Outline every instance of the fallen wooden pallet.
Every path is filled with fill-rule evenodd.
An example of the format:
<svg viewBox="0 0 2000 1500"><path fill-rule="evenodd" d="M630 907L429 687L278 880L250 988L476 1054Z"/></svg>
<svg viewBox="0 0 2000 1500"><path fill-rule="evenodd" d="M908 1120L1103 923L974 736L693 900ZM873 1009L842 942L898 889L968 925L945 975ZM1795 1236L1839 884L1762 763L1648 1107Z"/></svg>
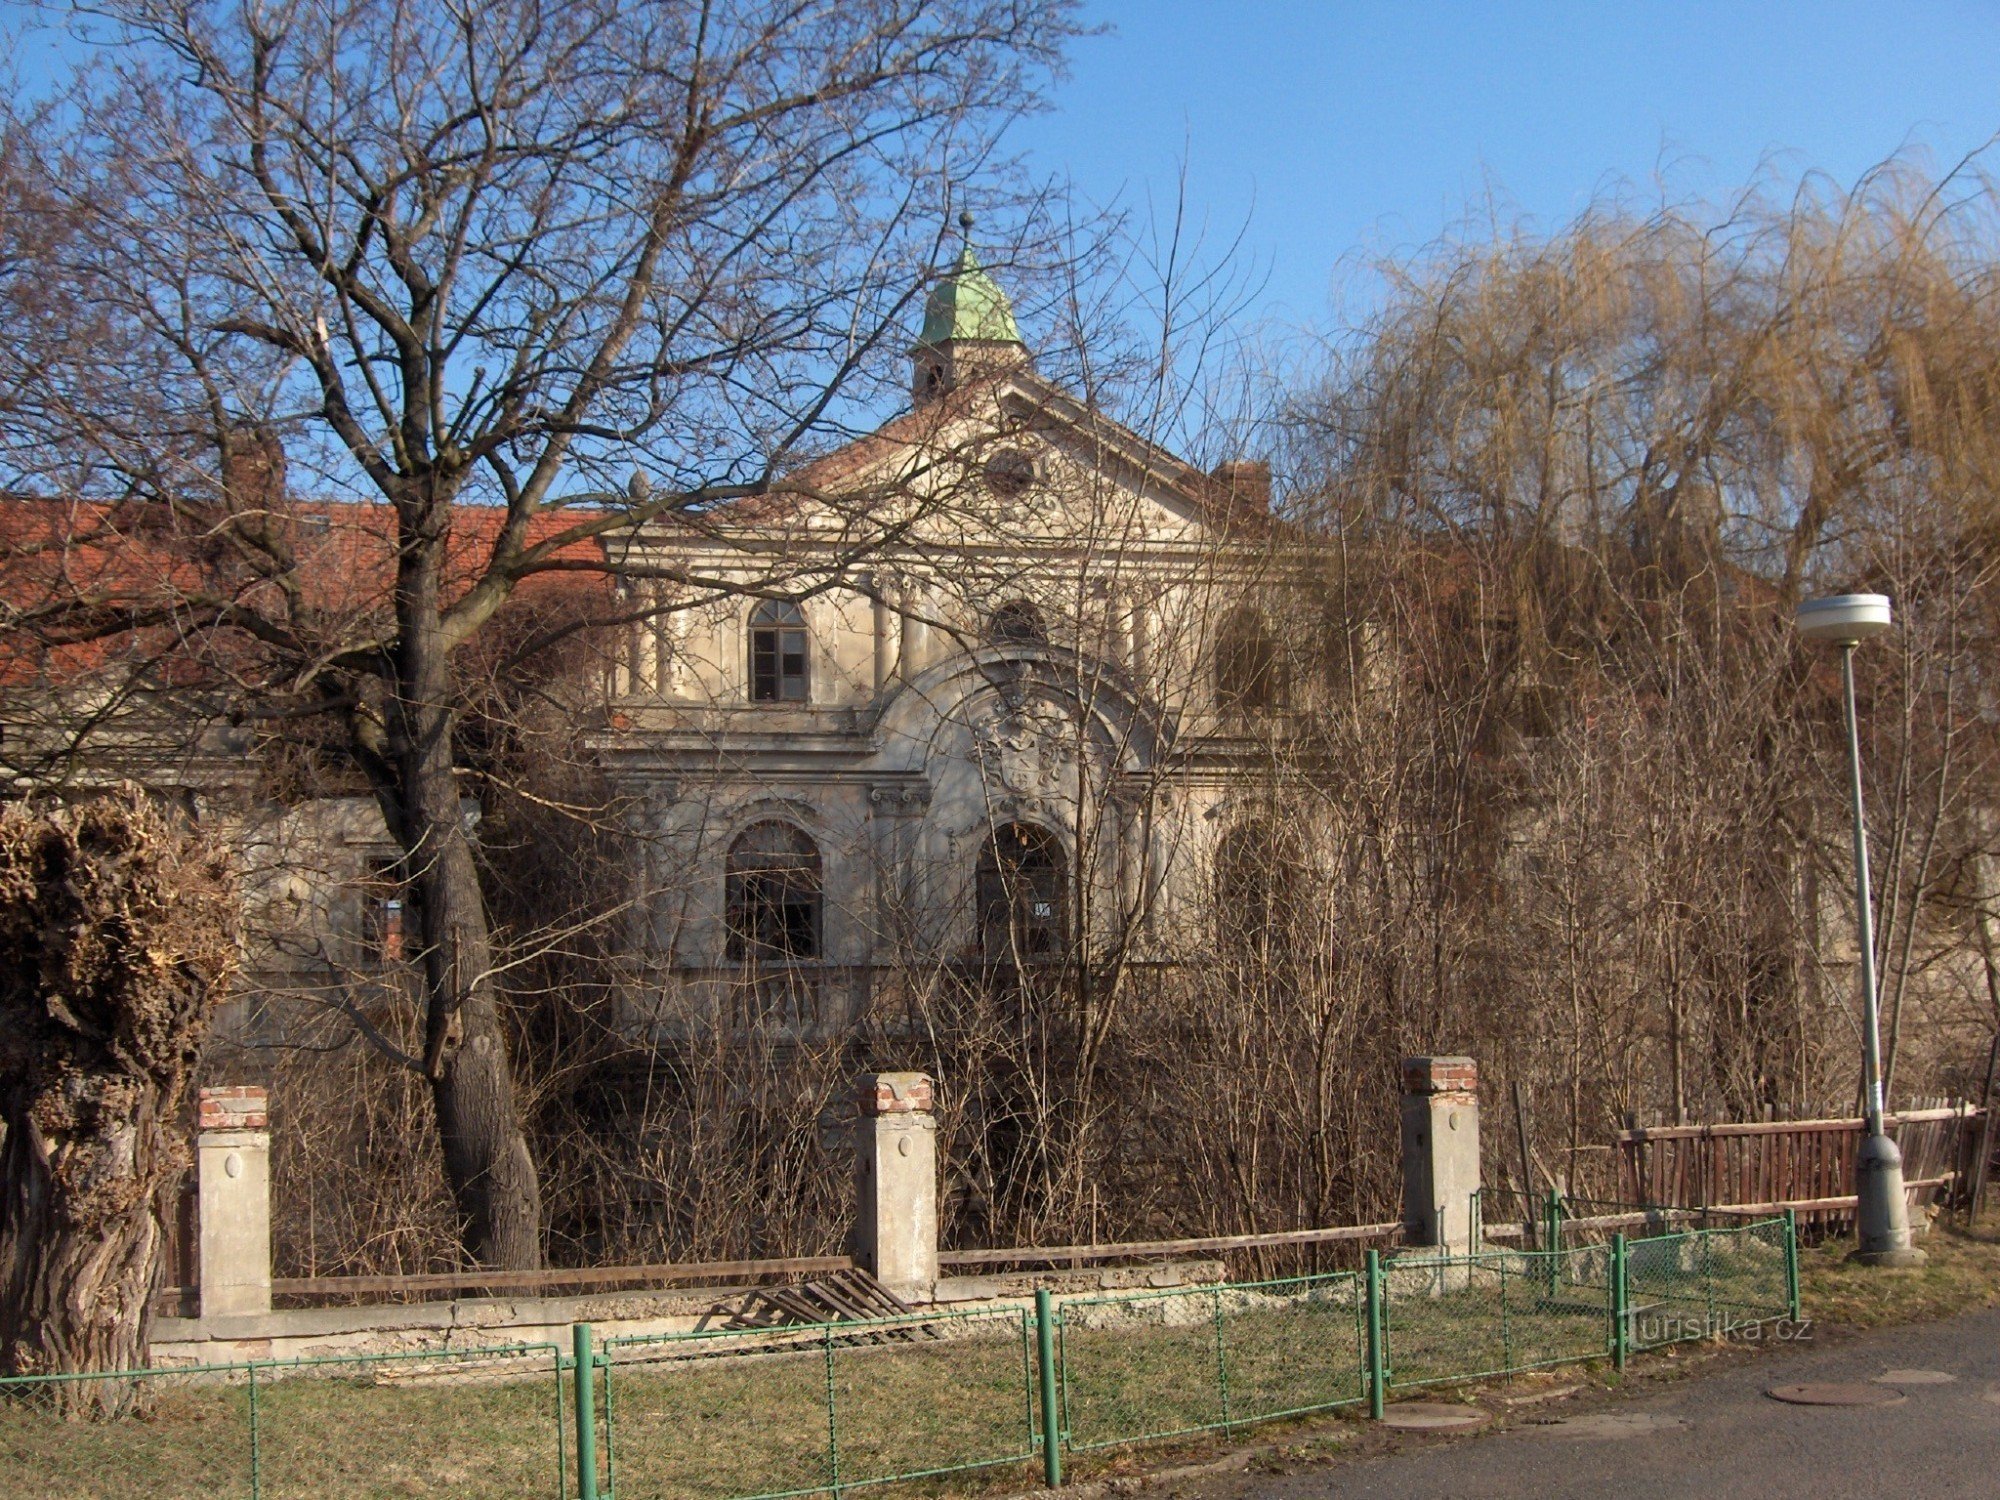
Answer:
<svg viewBox="0 0 2000 1500"><path fill-rule="evenodd" d="M854 1267L787 1286L758 1287L716 1308L710 1317L720 1315L719 1326L731 1330L769 1329L838 1323L871 1323L914 1317L916 1309L889 1291L872 1274ZM911 1322L874 1330L880 1336L906 1338L937 1336L925 1323Z"/></svg>

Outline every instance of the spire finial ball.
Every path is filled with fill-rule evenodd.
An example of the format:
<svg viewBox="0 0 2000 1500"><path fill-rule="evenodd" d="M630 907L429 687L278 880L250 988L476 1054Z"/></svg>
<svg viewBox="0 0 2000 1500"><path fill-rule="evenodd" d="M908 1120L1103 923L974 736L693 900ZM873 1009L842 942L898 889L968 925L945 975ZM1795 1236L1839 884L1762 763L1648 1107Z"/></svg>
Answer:
<svg viewBox="0 0 2000 1500"><path fill-rule="evenodd" d="M969 235L975 226L976 220L974 214L969 210L962 210L958 217L958 223L962 231Z"/></svg>

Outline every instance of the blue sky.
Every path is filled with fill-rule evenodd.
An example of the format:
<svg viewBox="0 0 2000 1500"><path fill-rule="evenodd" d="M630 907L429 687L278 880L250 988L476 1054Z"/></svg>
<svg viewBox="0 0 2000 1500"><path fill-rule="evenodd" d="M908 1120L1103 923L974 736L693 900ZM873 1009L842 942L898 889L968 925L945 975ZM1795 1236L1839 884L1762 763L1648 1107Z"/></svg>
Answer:
<svg viewBox="0 0 2000 1500"><path fill-rule="evenodd" d="M1014 141L1042 174L1067 175L1089 200L1170 211L1180 159L1186 157L1192 210L1224 242L1248 221L1245 251L1267 277L1255 312L1281 325L1327 323L1334 270L1346 257L1422 246L1496 191L1515 211L1553 228L1621 178L1647 190L1662 175L1675 198L1728 196L1768 165L1787 181L1815 169L1847 182L1890 153L1915 147L1946 168L2000 130L2000 3L1740 3L1393 4L1319 0L1088 0L1087 13L1114 33L1080 43L1053 113L1024 123Z"/></svg>
<svg viewBox="0 0 2000 1500"><path fill-rule="evenodd" d="M1239 333L1337 326L1336 284L1357 313L1375 285L1361 267L1369 255L1415 250L1490 201L1545 228L1560 226L1600 192L1624 183L1651 197L1726 199L1764 171L1785 185L1814 170L1847 184L1887 155L1909 149L1944 170L2000 132L2000 0L1915 3L1775 0L1599 0L1595 3L1449 3L1421 0L1085 0L1085 16L1108 30L1075 46L1071 77L1056 88L1051 112L1021 122L1011 139L1038 175L1069 180L1086 201L1168 216L1184 159L1192 214L1215 250L1243 233L1239 264L1262 288L1233 324ZM11 63L24 83L39 82L61 40L47 25L33 28ZM16 32L35 12L17 0L0 0L0 24Z"/></svg>

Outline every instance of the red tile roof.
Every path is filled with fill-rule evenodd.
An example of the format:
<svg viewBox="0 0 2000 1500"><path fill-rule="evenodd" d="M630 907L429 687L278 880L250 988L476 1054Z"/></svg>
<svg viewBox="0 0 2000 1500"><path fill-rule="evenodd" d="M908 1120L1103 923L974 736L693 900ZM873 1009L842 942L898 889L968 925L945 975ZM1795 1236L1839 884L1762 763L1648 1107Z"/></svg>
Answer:
<svg viewBox="0 0 2000 1500"><path fill-rule="evenodd" d="M387 619L395 573L394 515L386 505L317 501L291 503L267 514L273 543L290 551L294 564L282 574L227 526L152 504L0 497L0 605L11 626L0 634L0 686L69 679L112 660L191 661L226 632L231 659L244 663L261 649L247 630L201 624L233 608L276 622L314 646L339 644L365 632L368 619ZM484 572L505 517L498 507L466 505L455 510L447 552L446 603L463 594ZM609 591L603 543L595 538L571 544L552 556L554 567L522 578L513 597L525 601ZM529 546L550 539L598 512L563 511L536 518L529 528ZM191 624L208 638L188 639Z"/></svg>

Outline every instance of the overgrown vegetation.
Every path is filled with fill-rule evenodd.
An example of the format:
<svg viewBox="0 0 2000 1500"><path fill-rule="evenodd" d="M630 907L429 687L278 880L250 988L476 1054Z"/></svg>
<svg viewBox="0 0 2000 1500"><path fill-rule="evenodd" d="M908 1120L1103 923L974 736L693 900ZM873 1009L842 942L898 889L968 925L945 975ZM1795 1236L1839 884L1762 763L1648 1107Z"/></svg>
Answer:
<svg viewBox="0 0 2000 1500"><path fill-rule="evenodd" d="M462 1252L487 1265L533 1268L544 1256L543 1192L518 1095L489 896L461 800L457 653L547 575L605 570L605 537L752 495L838 432L840 410L879 391L876 348L897 341L950 206L1020 195L994 150L998 130L1034 102L1077 26L1065 0L874 0L837 6L489 3L455 14L409 0L239 4L226 0L113 0L79 23L52 96L0 115L6 215L0 286L14 332L0 351L6 679L33 701L39 734L7 736L19 773L60 779L134 700L226 735L230 750L300 730L338 748L396 847L423 1007L419 1066ZM764 558L751 581L701 582L702 591L815 586L782 558ZM887 526L865 501L850 510L852 558ZM606 589L596 602L605 623L653 616Z"/></svg>
<svg viewBox="0 0 2000 1500"><path fill-rule="evenodd" d="M580 891L670 914L711 878L617 821L553 739L498 797L489 854L527 962L507 972L560 1259L647 1260L829 1252L846 1234L846 1086L863 1066L921 1067L939 1079L949 1240L989 1245L1262 1230L1393 1217L1396 1063L1412 1052L1472 1052L1485 1067L1489 1182L1611 1197L1610 1135L1626 1123L1846 1114L1855 1102L1853 917L1834 664L1796 641L1789 612L1801 596L1870 587L1895 597L1900 629L1859 658L1891 1087L1898 1100L1977 1093L2000 1010L1994 654L2000 647L1993 370L2000 367L1999 197L1981 177L1934 182L1892 165L1853 189L1636 215L1607 204L1557 235L1458 239L1390 272L1385 304L1307 379L1273 395L1284 517L1250 573L1218 554L1211 605L1156 622L1154 691L1184 705L1219 690L1205 642L1242 598L1268 603L1269 642L1236 645L1235 719L1259 767L1232 798L1211 859L1173 830L1174 757L1121 793L1173 858L1203 860L1194 903L1158 910L1148 892L1103 894L1122 826L1080 791L1065 961L1005 981L922 938L921 912L883 935L897 977L849 1027L802 1035L770 977L745 981L728 1007L667 1012L653 1029L618 1029L610 1000L632 957L574 905ZM291 1262L295 1270L448 1264L429 1166L414 1159L374 1222ZM1069 596L1034 595L1052 639L1080 647L1074 691L1086 704L1117 689L1102 598L1121 585L1117 514ZM1078 735L1078 759L1122 754Z"/></svg>
<svg viewBox="0 0 2000 1500"><path fill-rule="evenodd" d="M659 810L591 762L607 673L672 663L677 618L754 593L820 600L879 560L911 493L826 494L838 546L747 526L725 577L610 576L605 537L666 521L712 539L898 386L910 314L966 185L1041 224L1011 178L986 179L995 134L1059 63L1074 20L1066 6L959 0L810 12L728 6L727 36L688 34L658 6L569 13L551 42L528 6L487 7L463 38L395 0L318 10L131 4L108 11L150 66L8 130L5 292L24 332L0 386L19 417L0 449L10 490L60 499L5 541L5 678L42 716L3 746L22 776L70 778L132 702L186 713L207 756L258 756L257 806L225 813L247 851L262 942L319 986L270 984L255 1065L276 1085L279 1269L296 1274L825 1253L848 1231L847 1088L863 1067L921 1068L938 1079L948 1241L993 1245L1253 1231L1391 1217L1396 1063L1412 1052L1471 1052L1486 1069L1488 1182L1609 1197L1609 1135L1625 1123L1844 1114L1856 1099L1853 924L1832 662L1800 649L1789 612L1806 595L1870 587L1895 597L1899 631L1860 656L1891 1095L1976 1094L2000 1016L2000 706L1990 665L2000 647L2000 195L1974 165L1941 182L1894 163L1853 186L1642 211L1609 200L1552 235L1483 227L1387 267L1371 313L1262 393L1261 428L1279 460L1275 514L1241 515L1170 589L1134 572L1124 491L1061 496L1086 522L1059 579L925 542L930 638L961 648L981 640L975 597L1015 591L1050 660L1007 686L1061 704L1061 930L1036 954L942 940L916 892L987 922L974 864L1006 813L933 869L883 839L822 896L869 903L871 978L751 963L683 985L691 907L721 907L722 872L661 835ZM1198 406L1169 377L1172 338L1108 340L1089 250L1074 257L1064 352L1087 402L1161 438ZM284 826L286 807L364 798L396 857L359 881ZM356 156L319 149L321 85L366 119L412 56L424 101ZM397 945L291 887L393 890ZM1211 838L1187 827L1187 789L1227 765ZM722 756L660 801L727 795L742 775ZM928 493L966 537L1008 517ZM475 147L494 108L518 123L518 155ZM1169 902L1124 846L1188 875ZM1128 603L1153 588L1145 667ZM141 556L133 577L71 564ZM311 486L380 502L328 507Z"/></svg>

